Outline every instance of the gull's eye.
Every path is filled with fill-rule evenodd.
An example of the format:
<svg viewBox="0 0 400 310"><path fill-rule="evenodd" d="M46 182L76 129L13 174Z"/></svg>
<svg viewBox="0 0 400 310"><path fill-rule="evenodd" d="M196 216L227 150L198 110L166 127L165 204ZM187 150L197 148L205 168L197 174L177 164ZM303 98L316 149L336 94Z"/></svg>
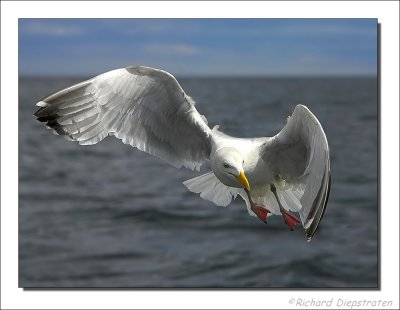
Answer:
<svg viewBox="0 0 400 310"><path fill-rule="evenodd" d="M224 163L223 167L224 165L224 168L230 168L230 166L228 164Z"/></svg>

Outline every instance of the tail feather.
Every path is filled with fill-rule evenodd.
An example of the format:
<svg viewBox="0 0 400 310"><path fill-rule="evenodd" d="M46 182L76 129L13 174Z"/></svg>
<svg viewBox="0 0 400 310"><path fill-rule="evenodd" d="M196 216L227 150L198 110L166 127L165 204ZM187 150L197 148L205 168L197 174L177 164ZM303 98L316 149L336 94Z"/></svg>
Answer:
<svg viewBox="0 0 400 310"><path fill-rule="evenodd" d="M238 194L242 197L246 204L249 215L256 216L252 210L246 192L241 188L234 188L226 186L217 179L213 172L209 172L184 182L183 183L191 192L200 194L203 199L208 200L219 206L227 206ZM300 202L300 199L304 191L304 189L298 186L282 186L277 192L278 195L284 209L288 211L301 212L302 206ZM274 215L282 215L278 204L272 192L269 189L258 193L256 192L252 193L252 197L255 203L265 206L271 213L268 213L268 216Z"/></svg>
<svg viewBox="0 0 400 310"><path fill-rule="evenodd" d="M276 191L283 208L288 211L300 212L302 206L299 200L301 196L301 189L295 188L290 188L286 187ZM253 201L257 204L265 206L270 212L267 216L276 215L282 215L277 201L270 189L266 189L264 190L251 192ZM254 214L251 210L250 204L248 200L247 196L244 190L239 193L245 201L249 214L254 216Z"/></svg>
<svg viewBox="0 0 400 310"><path fill-rule="evenodd" d="M286 204L286 209L289 211L300 212L302 206L300 202L298 197L294 194L292 190L288 189L287 190L283 190L281 193L282 199Z"/></svg>
<svg viewBox="0 0 400 310"><path fill-rule="evenodd" d="M240 189L233 188L226 186L219 181L216 177L213 172L209 172L184 182L183 183L190 191L195 193L199 193L202 198L210 201L219 206L226 206L232 201L232 197L236 198L237 194L239 193Z"/></svg>

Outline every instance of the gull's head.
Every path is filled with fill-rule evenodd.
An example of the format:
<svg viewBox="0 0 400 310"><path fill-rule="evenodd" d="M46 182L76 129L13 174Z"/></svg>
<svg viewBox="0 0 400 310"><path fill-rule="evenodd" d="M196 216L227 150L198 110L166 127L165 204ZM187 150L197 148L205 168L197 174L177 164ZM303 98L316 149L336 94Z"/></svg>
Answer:
<svg viewBox="0 0 400 310"><path fill-rule="evenodd" d="M223 147L215 152L214 156L211 160L212 169L217 178L224 184L231 187L241 188L245 188L250 191L250 185L245 174L243 169L244 161L242 154L234 148L228 147Z"/></svg>

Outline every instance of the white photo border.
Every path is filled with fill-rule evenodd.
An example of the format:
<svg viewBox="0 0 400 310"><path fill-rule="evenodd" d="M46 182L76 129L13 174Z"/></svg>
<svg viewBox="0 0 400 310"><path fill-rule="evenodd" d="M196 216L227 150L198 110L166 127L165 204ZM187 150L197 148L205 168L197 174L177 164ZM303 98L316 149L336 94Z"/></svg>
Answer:
<svg viewBox="0 0 400 310"><path fill-rule="evenodd" d="M356 306L352 309L376 308L399 309L399 120L399 3L395 1L213 1L206 2L172 1L133 2L129 1L85 1L81 2L67 1L23 1L17 2L3 1L1 7L1 226L1 309L127 309L138 308L145 309L164 308L181 309L185 308L242 309L246 308L301 309L293 300L304 299L361 301L367 299L372 300L393 301L389 307ZM89 18L99 18L235 18L239 17L254 18L377 18L381 26L381 201L381 238L380 242L381 256L381 289L368 291L350 290L303 290L299 291L275 290L149 290L61 290L35 291L18 288L18 121L18 18ZM334 304L330 307L326 306L317 307L321 309L333 309L339 307Z"/></svg>

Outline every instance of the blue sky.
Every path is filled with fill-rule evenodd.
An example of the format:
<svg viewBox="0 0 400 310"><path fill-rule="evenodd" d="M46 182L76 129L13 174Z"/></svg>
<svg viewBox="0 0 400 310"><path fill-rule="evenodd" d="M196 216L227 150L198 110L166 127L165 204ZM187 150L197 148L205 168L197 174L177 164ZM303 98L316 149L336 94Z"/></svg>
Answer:
<svg viewBox="0 0 400 310"><path fill-rule="evenodd" d="M165 69L176 75L259 75L263 76L310 75L376 75L377 19L371 19L19 19L19 74L24 75L92 75L116 68L140 64Z"/></svg>

